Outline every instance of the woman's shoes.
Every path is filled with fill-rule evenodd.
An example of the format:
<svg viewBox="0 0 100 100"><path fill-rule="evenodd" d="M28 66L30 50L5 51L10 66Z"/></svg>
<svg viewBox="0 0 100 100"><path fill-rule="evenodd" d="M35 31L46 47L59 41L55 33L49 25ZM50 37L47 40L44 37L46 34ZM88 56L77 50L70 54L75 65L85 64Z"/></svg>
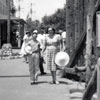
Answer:
<svg viewBox="0 0 100 100"><path fill-rule="evenodd" d="M57 84L58 86L59 82L57 81L51 81L50 84Z"/></svg>
<svg viewBox="0 0 100 100"><path fill-rule="evenodd" d="M55 81L54 84L59 84L59 81Z"/></svg>

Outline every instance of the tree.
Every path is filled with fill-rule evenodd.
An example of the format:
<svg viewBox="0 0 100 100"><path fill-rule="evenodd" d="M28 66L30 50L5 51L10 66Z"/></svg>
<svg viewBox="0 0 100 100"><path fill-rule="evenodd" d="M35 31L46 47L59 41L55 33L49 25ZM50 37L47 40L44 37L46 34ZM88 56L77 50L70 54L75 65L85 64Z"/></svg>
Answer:
<svg viewBox="0 0 100 100"><path fill-rule="evenodd" d="M51 26L53 27L57 30L61 29L64 30L66 29L65 25L66 27L65 23L66 25L65 21L66 23L66 11L65 7L62 9L58 9L53 15L49 16L45 15L42 20L42 23L45 24L43 25L48 27Z"/></svg>
<svg viewBox="0 0 100 100"><path fill-rule="evenodd" d="M33 19L29 18L26 20L27 24L27 31L33 32L32 31L39 28L40 24L41 23L37 20L33 21L31 20Z"/></svg>
<svg viewBox="0 0 100 100"><path fill-rule="evenodd" d="M64 30L66 29L66 24L65 26L66 22L65 24L66 20L66 11L65 7L62 9L58 9L55 13L50 16L45 15L42 19L42 20L41 24L38 20L32 21L32 19L27 17L27 21L26 19L27 25L27 30L30 31L34 31L32 30L36 29L41 32L42 31L43 32L44 30L45 32L47 28L51 26L52 27L53 27L57 30L61 29Z"/></svg>

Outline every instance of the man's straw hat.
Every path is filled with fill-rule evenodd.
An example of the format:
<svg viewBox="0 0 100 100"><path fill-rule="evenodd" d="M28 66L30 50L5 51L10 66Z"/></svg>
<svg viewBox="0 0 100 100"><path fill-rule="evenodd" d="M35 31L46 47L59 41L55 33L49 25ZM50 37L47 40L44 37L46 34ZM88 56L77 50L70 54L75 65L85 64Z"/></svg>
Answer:
<svg viewBox="0 0 100 100"><path fill-rule="evenodd" d="M34 30L33 33L38 33L38 31L36 30Z"/></svg>

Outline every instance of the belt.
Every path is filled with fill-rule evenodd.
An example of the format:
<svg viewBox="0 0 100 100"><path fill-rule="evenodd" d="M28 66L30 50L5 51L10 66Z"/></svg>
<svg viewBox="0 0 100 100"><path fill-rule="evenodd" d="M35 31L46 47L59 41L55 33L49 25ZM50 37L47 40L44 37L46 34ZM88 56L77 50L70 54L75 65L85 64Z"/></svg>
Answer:
<svg viewBox="0 0 100 100"><path fill-rule="evenodd" d="M33 51L32 54L35 53L39 53L39 51Z"/></svg>

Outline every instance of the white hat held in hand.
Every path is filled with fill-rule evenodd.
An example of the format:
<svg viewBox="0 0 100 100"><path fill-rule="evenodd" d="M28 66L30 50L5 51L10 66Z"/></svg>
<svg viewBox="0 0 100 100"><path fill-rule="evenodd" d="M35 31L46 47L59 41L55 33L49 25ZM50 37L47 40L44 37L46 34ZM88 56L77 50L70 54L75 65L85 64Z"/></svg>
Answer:
<svg viewBox="0 0 100 100"><path fill-rule="evenodd" d="M55 62L60 68L61 66L61 70L62 69L68 64L70 59L68 54L65 52L61 51L57 53L55 57Z"/></svg>
<svg viewBox="0 0 100 100"><path fill-rule="evenodd" d="M31 54L32 53L32 49L31 46L27 45L26 47L25 45L25 51L26 53Z"/></svg>

